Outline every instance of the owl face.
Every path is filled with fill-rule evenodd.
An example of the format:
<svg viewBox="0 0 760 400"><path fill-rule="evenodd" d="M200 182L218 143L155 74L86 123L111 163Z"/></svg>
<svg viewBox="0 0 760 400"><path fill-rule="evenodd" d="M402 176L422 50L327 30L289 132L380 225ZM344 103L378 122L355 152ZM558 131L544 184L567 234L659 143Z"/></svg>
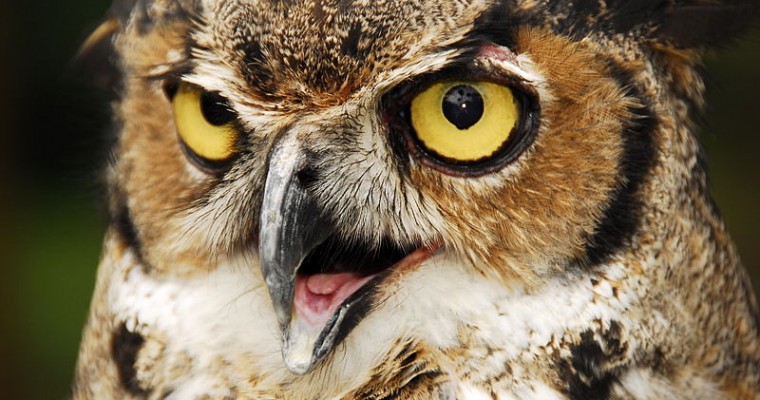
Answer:
<svg viewBox="0 0 760 400"><path fill-rule="evenodd" d="M248 259L252 278L267 287L283 338L283 356L292 372L305 373L315 366L368 315L381 310L412 270L445 258L468 271L528 290L542 279L576 268L590 268L616 257L637 231L643 204L641 192L648 172L665 161L668 144L662 130L683 116L661 106L673 96L686 103L697 97L701 82L691 71L692 53L673 54L643 44L642 36L656 31L652 21L617 19L613 12L531 2L445 1L306 2L256 1L155 1L133 9L114 45L120 53L124 93L116 112L123 125L111 174L115 222L148 269L159 275L180 276L212 269L229 258ZM580 11L607 23L604 32L572 25ZM657 85L672 86L676 94L643 93ZM554 34L564 23L574 37ZM664 78L653 73L665 64L670 71Z"/></svg>

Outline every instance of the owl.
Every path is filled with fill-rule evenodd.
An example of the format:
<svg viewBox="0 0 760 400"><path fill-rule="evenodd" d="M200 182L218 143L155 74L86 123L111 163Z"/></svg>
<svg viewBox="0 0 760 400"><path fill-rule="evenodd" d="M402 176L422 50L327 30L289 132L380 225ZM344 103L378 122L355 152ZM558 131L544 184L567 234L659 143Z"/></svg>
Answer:
<svg viewBox="0 0 760 400"><path fill-rule="evenodd" d="M751 1L663 0L119 0L83 49L110 48L118 97L113 104L116 141L106 174L110 215L89 318L83 334L73 391L73 399L446 399L760 399L760 316L756 299L708 188L704 152L696 139L693 115L704 107L700 55L738 35L757 8Z"/></svg>

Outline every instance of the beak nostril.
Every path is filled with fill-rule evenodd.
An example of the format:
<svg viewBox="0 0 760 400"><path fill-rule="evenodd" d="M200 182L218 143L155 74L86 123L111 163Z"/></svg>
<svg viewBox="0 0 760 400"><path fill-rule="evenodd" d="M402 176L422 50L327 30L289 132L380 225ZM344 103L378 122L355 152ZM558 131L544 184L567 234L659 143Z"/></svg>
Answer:
<svg viewBox="0 0 760 400"><path fill-rule="evenodd" d="M296 174L296 179L300 186L304 188L308 188L314 185L318 179L318 174L315 168L309 167L302 167Z"/></svg>

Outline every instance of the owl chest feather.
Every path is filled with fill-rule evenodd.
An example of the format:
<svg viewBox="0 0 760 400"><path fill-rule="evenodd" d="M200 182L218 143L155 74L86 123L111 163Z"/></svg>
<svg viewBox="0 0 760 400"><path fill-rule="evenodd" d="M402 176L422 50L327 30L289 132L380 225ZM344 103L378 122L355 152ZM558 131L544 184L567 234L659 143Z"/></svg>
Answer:
<svg viewBox="0 0 760 400"><path fill-rule="evenodd" d="M603 381L606 371L628 364L637 347L636 339L627 336L627 320L641 293L639 284L626 279L623 265L609 265L604 274L605 280L592 280L581 274L576 277L550 279L538 290L507 289L443 257L430 259L413 272L383 287L384 299L375 304L373 311L315 371L299 377L287 371L280 353L280 333L260 276L240 258L204 273L180 279L153 277L127 252L120 258L105 258L111 279L104 299L113 314L113 320L122 322L120 333L141 338L129 362L129 378L145 393L171 392L171 398L194 398L204 395L237 398L309 399L392 398L431 398L464 399L497 398L565 398L573 390L610 391L609 382Z"/></svg>

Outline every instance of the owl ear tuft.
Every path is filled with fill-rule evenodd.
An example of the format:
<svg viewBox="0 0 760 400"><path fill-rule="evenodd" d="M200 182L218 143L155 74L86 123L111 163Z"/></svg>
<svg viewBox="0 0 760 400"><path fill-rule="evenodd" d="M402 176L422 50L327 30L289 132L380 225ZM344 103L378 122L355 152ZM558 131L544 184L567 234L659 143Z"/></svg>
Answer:
<svg viewBox="0 0 760 400"><path fill-rule="evenodd" d="M114 0L108 11L106 19L88 36L80 47L75 59L78 65L80 59L86 58L90 58L93 53L100 54L104 52L111 53L111 42L114 35L127 24L129 17L136 6L139 0Z"/></svg>
<svg viewBox="0 0 760 400"><path fill-rule="evenodd" d="M120 76L115 59L114 36L126 27L136 9L144 14L148 0L113 0L105 20L98 25L83 42L72 61L73 70L88 77L91 83L100 88L106 90L119 87Z"/></svg>
<svg viewBox="0 0 760 400"><path fill-rule="evenodd" d="M572 37L579 38L601 32L611 35L630 35L634 38L651 41L663 46L679 49L691 49L704 50L727 44L749 30L753 22L760 12L760 0L558 0L546 3L545 14L537 13L539 21L545 23L547 18L560 31ZM536 16L528 14L528 19Z"/></svg>
<svg viewBox="0 0 760 400"><path fill-rule="evenodd" d="M749 29L753 22L756 22L760 5L760 1L756 0L694 0L685 2L679 1L664 8L657 21L654 35L656 40L664 41L678 48L712 48L727 44Z"/></svg>
<svg viewBox="0 0 760 400"><path fill-rule="evenodd" d="M113 44L113 37L121 28L121 23L116 17L110 17L97 26L89 36L85 39L72 61L72 66L73 70L85 76L97 87L104 89L112 87L118 78L118 71L112 60L115 50Z"/></svg>
<svg viewBox="0 0 760 400"><path fill-rule="evenodd" d="M118 87L119 79L119 72L114 60L115 52L113 40L115 35L127 25L130 16L140 0L113 0L105 20L98 25L82 43L72 61L72 70L87 77L89 81L97 87L106 90Z"/></svg>

